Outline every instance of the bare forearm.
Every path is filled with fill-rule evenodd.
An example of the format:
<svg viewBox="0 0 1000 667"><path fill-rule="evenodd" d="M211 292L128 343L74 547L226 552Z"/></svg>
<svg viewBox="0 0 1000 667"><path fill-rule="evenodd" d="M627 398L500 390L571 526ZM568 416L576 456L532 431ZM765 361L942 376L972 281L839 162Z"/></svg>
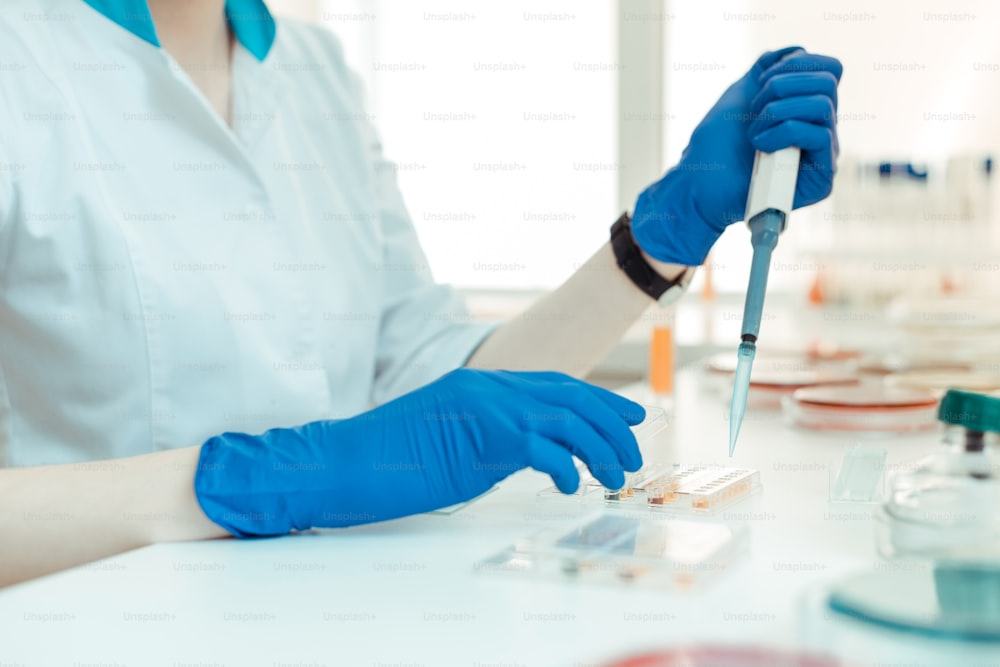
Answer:
<svg viewBox="0 0 1000 667"><path fill-rule="evenodd" d="M480 347L466 365L476 368L500 368L514 370L555 370L579 377L586 375L613 347L630 327L654 301L637 287L617 265L609 242L603 246L561 287L541 299L527 311L498 329ZM655 268L666 278L677 277L686 267L656 263Z"/></svg>
<svg viewBox="0 0 1000 667"><path fill-rule="evenodd" d="M186 448L123 459L76 464L0 470L0 587L158 542L204 539L225 536L226 532L210 521L200 509L194 494L193 479L199 448Z"/></svg>

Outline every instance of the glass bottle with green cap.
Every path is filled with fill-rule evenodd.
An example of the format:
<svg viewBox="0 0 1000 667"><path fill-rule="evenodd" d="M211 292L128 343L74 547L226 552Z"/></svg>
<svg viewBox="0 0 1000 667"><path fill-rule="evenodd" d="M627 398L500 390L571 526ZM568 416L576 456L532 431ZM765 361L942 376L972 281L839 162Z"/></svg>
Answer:
<svg viewBox="0 0 1000 667"><path fill-rule="evenodd" d="M945 427L945 444L957 451L974 452L985 452L987 448L996 449L1000 443L1000 397L952 389L946 393L940 404L938 417Z"/></svg>
<svg viewBox="0 0 1000 667"><path fill-rule="evenodd" d="M1000 397L950 389L941 400L938 417L943 426L944 451L917 462L912 470L895 475L891 481L888 499L879 512L879 550L885 556L911 556L944 559L974 560L985 559L1000 563L1000 483Z"/></svg>
<svg viewBox="0 0 1000 667"><path fill-rule="evenodd" d="M833 611L873 625L929 637L1000 645L1000 454L1000 397L950 389L939 404L939 419L943 426L944 447L936 454L916 463L913 468L892 477L888 499L877 512L878 552L896 562L847 578L833 587L827 602ZM972 664L972 661L958 660L944 664Z"/></svg>

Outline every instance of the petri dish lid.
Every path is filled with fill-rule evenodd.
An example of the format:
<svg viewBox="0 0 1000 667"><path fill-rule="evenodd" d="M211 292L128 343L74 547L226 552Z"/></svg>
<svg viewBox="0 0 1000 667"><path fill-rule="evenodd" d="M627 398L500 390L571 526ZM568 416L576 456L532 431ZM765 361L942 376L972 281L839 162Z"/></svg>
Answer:
<svg viewBox="0 0 1000 667"><path fill-rule="evenodd" d="M910 371L887 375L884 381L888 387L898 387L929 391L941 396L949 389L961 389L973 391L991 391L1000 390L1000 375L969 371Z"/></svg>
<svg viewBox="0 0 1000 667"><path fill-rule="evenodd" d="M821 386L798 389L793 393L792 399L800 404L848 411L899 410L934 407L938 402L937 396L929 392L904 388L856 386Z"/></svg>
<svg viewBox="0 0 1000 667"><path fill-rule="evenodd" d="M856 374L851 371L821 368L786 369L762 366L755 364L751 374L751 387L772 387L776 388L807 387L818 385L851 385L859 383Z"/></svg>
<svg viewBox="0 0 1000 667"><path fill-rule="evenodd" d="M835 658L816 654L788 653L765 648L746 647L699 646L697 647L668 649L663 651L642 654L606 664L606 667L841 667L842 663Z"/></svg>

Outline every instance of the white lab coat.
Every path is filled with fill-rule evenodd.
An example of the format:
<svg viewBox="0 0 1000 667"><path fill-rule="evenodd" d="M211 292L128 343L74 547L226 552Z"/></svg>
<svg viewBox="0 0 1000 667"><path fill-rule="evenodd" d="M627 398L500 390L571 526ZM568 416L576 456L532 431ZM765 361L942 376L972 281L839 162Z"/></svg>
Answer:
<svg viewBox="0 0 1000 667"><path fill-rule="evenodd" d="M398 189L336 39L321 28L280 20L274 45L262 63L237 45L233 65L233 131L216 115L174 60L163 50L134 36L78 0L5 3L0 17L0 466L79 462L200 444L209 436L224 431L255 432L319 419L350 416L422 385L463 363L491 328L472 321L455 291L434 282Z"/></svg>

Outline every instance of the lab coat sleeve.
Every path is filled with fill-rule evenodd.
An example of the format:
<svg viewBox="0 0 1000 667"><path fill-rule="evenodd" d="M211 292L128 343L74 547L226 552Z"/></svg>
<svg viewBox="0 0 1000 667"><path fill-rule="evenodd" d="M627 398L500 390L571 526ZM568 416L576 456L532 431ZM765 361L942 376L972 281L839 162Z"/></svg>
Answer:
<svg viewBox="0 0 1000 667"><path fill-rule="evenodd" d="M378 223L381 227L383 264L379 272L382 285L382 303L373 400L379 404L429 383L449 371L462 366L497 325L473 321L462 297L451 286L436 284L396 182L394 166L384 161L377 139L370 145L377 175Z"/></svg>
<svg viewBox="0 0 1000 667"><path fill-rule="evenodd" d="M454 369L463 366L482 341L496 328L496 324L473 321L462 296L451 286L436 283L398 186L396 166L385 159L380 140L373 126L366 121L361 128L370 156L382 249L381 265L377 267L377 278L380 282L382 298L375 378L372 399L375 404L380 404L425 385ZM355 90L360 100L360 86L356 81Z"/></svg>
<svg viewBox="0 0 1000 667"><path fill-rule="evenodd" d="M298 60L322 59L328 97L323 104L339 104L338 112L355 120L352 131L357 133L358 158L365 162L367 198L374 207L372 217L380 253L375 256L372 281L378 285L378 304L373 306L379 321L376 345L374 376L370 398L374 404L380 404L418 388L463 365L496 325L473 321L460 294L448 285L436 284L397 183L397 167L384 157L381 141L365 107L363 87L359 78L349 67L339 40L324 28L283 19L282 28L294 30L294 45L303 51L294 55ZM442 186L439 197L447 197L447 190Z"/></svg>

